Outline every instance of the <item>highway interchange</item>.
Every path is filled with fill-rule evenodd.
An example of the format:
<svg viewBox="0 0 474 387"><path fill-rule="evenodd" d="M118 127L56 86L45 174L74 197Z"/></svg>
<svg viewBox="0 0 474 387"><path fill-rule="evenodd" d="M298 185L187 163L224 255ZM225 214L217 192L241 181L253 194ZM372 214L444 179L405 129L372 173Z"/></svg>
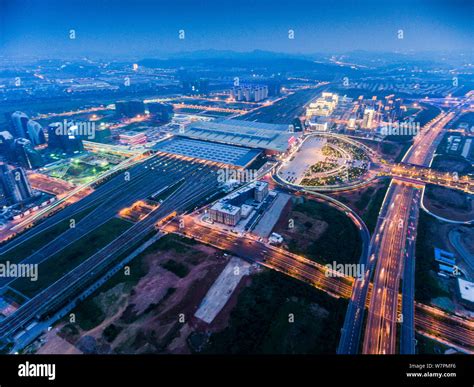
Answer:
<svg viewBox="0 0 474 387"><path fill-rule="evenodd" d="M350 277L328 276L327 268L317 263L250 238L234 236L215 229L198 226L185 216L185 229L176 228L174 223L166 226L165 231L180 233L301 280L334 296L350 299L337 352L342 354L369 353L376 354L415 353L414 329L426 335L434 334L437 339L468 352L474 351L474 327L471 321L447 314L436 308L416 303L414 299L414 250L421 191L416 184L394 176L381 208L375 231L372 237L360 217L347 206L325 195L299 189L303 194L322 201L346 213L359 228L363 245L359 263L366 269L363 278L356 280ZM15 313L0 321L0 339L10 340L16 332L27 327L32 320L48 316L99 277L121 256L140 243L153 232L158 222L171 214L183 213L204 200L208 201L218 190L219 185L215 175L218 165L159 153L147 158L99 186L93 193L61 210L0 248L0 257L33 237L46 235L49 229L88 210L73 227L45 243L31 255L21 258L21 263L42 263L115 216L121 209L129 206L137 200L165 190L181 178L185 182L142 220L136 223L107 245L26 302ZM472 100L468 97L434 119L422 130L405 156L403 162L428 168L447 123L457 117L459 111ZM295 189L273 175L276 182L288 191ZM10 285L11 279L1 278L0 289ZM364 335L361 342L366 307L368 311Z"/></svg>
<svg viewBox="0 0 474 387"><path fill-rule="evenodd" d="M414 325L414 258L414 250L419 207L420 203L420 191L415 187L395 183L390 186L383 204L371 246L370 259L376 263L375 273L373 281L375 291L371 297L365 331L362 352L370 354L392 354L397 352L397 323L401 323L401 339L399 352L408 354L415 352ZM446 113L442 113L427 125L415 139L414 143L402 161L423 166L429 166L446 124L456 115L451 111ZM361 329L364 309L360 309L359 321L353 322L351 328L345 326L344 329L352 329L353 335L360 336L357 332ZM340 348L341 353L353 353L359 349L354 347L359 343L354 342L351 346ZM400 281L403 276L402 297L402 312L398 314L398 309ZM453 109L459 108L471 102L469 97ZM355 291L356 299L363 290L356 287Z"/></svg>

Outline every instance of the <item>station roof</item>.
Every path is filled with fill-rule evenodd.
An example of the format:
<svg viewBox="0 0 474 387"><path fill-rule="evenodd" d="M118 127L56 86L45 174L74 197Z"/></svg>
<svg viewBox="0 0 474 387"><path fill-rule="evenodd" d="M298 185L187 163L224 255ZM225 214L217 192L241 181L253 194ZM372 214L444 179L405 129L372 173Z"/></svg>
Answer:
<svg viewBox="0 0 474 387"><path fill-rule="evenodd" d="M290 133L288 125L262 123L231 119L225 120L217 120L209 122L196 122L189 125L180 132L175 133L182 136L204 140L244 146L252 148L259 148L281 152L285 152L288 148L290 139L299 135L298 133Z"/></svg>
<svg viewBox="0 0 474 387"><path fill-rule="evenodd" d="M154 150L194 158L221 163L241 167L245 167L253 161L262 151L243 147L193 139L184 137L175 137L158 143L153 148Z"/></svg>

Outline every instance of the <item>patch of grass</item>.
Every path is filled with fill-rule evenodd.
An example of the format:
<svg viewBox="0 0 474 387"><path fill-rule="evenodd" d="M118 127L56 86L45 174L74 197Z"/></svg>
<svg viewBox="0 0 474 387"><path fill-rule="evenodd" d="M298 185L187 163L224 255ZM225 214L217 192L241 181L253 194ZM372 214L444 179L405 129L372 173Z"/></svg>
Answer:
<svg viewBox="0 0 474 387"><path fill-rule="evenodd" d="M104 321L106 316L105 312L102 309L97 303L94 298L88 298L77 307L76 307L74 311L76 319L76 322L82 330L87 331L93 329Z"/></svg>
<svg viewBox="0 0 474 387"><path fill-rule="evenodd" d="M416 115L415 122L419 122L420 123L420 127L422 127L427 123L440 114L442 110L438 107L430 104L420 103L420 106L424 107L423 108L421 112Z"/></svg>
<svg viewBox="0 0 474 387"><path fill-rule="evenodd" d="M412 142L406 142L408 143L404 143L403 147L400 151L398 155L395 159L394 162L397 163L401 162L404 156L411 146L412 144Z"/></svg>
<svg viewBox="0 0 474 387"><path fill-rule="evenodd" d="M443 297L450 297L449 293L444 290L439 283L437 275L437 265L434 259L434 247L436 247L436 241L433 232L436 228L436 220L424 211L420 211L417 232L416 247L415 274L416 278L415 285L415 297L418 302L429 303L432 298Z"/></svg>
<svg viewBox="0 0 474 387"><path fill-rule="evenodd" d="M117 218L112 218L104 224L70 245L65 249L40 264L38 270L38 280L33 282L28 278L20 278L15 280L11 286L27 296L31 297L57 280L77 266L113 240L130 227L130 223Z"/></svg>
<svg viewBox="0 0 474 387"><path fill-rule="evenodd" d="M192 246L199 242L173 234L168 234L162 238L154 244L148 249L145 251L151 252L150 249L164 251L174 250L175 252L183 254L189 252L191 246Z"/></svg>
<svg viewBox="0 0 474 387"><path fill-rule="evenodd" d="M364 212L361 217L366 225L370 233L374 232L379 213L381 206L389 185L389 180L386 180L384 186L379 188L375 193L368 198L365 199L366 200L368 199L368 203Z"/></svg>
<svg viewBox="0 0 474 387"><path fill-rule="evenodd" d="M11 261L9 262L15 263L19 262L31 255L40 247L59 236L69 228L70 223L70 219L74 219L76 223L78 222L94 209L96 207L91 207L71 216L69 219L65 219L57 224L22 243L5 254L0 255L0 262Z"/></svg>
<svg viewBox="0 0 474 387"><path fill-rule="evenodd" d="M416 348L418 354L444 354L444 352L450 348L450 347L424 336L419 334L416 334L417 345Z"/></svg>
<svg viewBox="0 0 474 387"><path fill-rule="evenodd" d="M76 325L72 324L73 323L69 323L65 325L64 325L59 332L59 336L62 337L68 341L69 341L73 340L79 336L79 331Z"/></svg>
<svg viewBox="0 0 474 387"><path fill-rule="evenodd" d="M335 209L325 204L310 200L294 205L293 212L299 212L305 214L313 219L326 222L328 226L321 236L316 240L309 244L307 248L301 248L296 239L289 241L288 246L289 250L294 253L303 255L313 260L323 263L329 263L335 261L342 263L352 263L359 261L361 250L361 241L358 229L346 215Z"/></svg>
<svg viewBox="0 0 474 387"><path fill-rule="evenodd" d="M268 353L291 354L295 353L312 354L335 353L348 301L333 298L326 294L296 280L274 271L266 271L253 277L252 284L243 290L238 299L237 305L231 313L228 325L223 331L213 334L202 352L209 353L236 354L257 354ZM294 317L294 322L289 322L291 313Z"/></svg>
<svg viewBox="0 0 474 387"><path fill-rule="evenodd" d="M104 339L108 342L110 343L113 342L118 335L123 329L123 328L112 323L104 329L103 334Z"/></svg>

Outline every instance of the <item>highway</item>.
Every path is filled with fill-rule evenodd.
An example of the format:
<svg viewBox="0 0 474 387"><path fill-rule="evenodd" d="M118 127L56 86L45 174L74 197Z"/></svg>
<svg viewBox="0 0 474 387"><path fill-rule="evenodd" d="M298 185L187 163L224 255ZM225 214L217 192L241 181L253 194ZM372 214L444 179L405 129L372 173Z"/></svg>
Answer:
<svg viewBox="0 0 474 387"><path fill-rule="evenodd" d="M367 286L369 299L372 292L372 286L365 278L361 281L353 278L336 275L329 275L326 267L318 263L276 247L262 243L249 236L240 236L209 226L194 221L193 217L183 216L184 228L180 229L176 221L171 222L162 228L164 232L175 233L194 239L235 255L252 262L280 272L297 279L323 291L334 297L349 299L353 296L353 290L359 283L363 287ZM416 328L419 333L430 336L449 345L456 347L465 352L474 353L474 322L466 319L448 314L437 308L416 303ZM369 300L365 300L365 307L369 307ZM397 297L401 301L401 294Z"/></svg>
<svg viewBox="0 0 474 387"><path fill-rule="evenodd" d="M431 184L443 186L448 188L460 190L470 194L474 194L474 179L467 175L455 177L448 173L442 172L436 170L415 165L405 164L395 164L390 170L388 174L398 180L405 181L409 183L425 185L423 184Z"/></svg>
<svg viewBox="0 0 474 387"><path fill-rule="evenodd" d="M371 249L376 265L373 281L374 290L370 301L363 345L363 353L370 354L393 354L398 351L405 354L415 353L414 279L416 231L420 201L420 193L418 189L402 184L396 183L391 185L387 194L388 199L384 203L379 216L381 220L378 224L373 237ZM451 111L442 113L424 127L415 139L413 144L401 162L429 167L435 151L441 140L446 124L456 116L455 111L459 112L470 99L465 99ZM398 314L400 284L402 277L402 312ZM401 335L399 350L397 340L397 323L401 324Z"/></svg>
<svg viewBox="0 0 474 387"><path fill-rule="evenodd" d="M363 316L366 306L367 293L369 289L369 279L373 264L373 260L369 260L370 237L370 233L365 224L358 214L349 207L333 198L323 194L302 189L287 182L280 177L278 171L271 177L281 186L285 188L289 191L296 190L310 197L315 200L321 201L345 213L354 223L359 228L362 244L359 265L363 265L365 272L363 280L358 280L353 283L352 291L347 298L351 298L345 317L343 328L341 330L341 336L337 351L337 353L357 353L362 329Z"/></svg>
<svg viewBox="0 0 474 387"><path fill-rule="evenodd" d="M370 334L364 341L363 353L380 353L385 354L396 352L396 323L402 320L398 313L398 297L402 267L400 263L401 255L405 256L410 259L407 249L413 247L413 239L409 240L408 247L405 236L409 231L414 229L413 217L416 211L416 206L414 201L415 195L413 188L395 183L390 186L390 200L386 202L386 206L381 210L385 220L377 231L373 247L372 254L379 257L376 268L373 284L374 289L370 301L366 332L381 332L377 334ZM405 214L410 214L411 220L406 219Z"/></svg>

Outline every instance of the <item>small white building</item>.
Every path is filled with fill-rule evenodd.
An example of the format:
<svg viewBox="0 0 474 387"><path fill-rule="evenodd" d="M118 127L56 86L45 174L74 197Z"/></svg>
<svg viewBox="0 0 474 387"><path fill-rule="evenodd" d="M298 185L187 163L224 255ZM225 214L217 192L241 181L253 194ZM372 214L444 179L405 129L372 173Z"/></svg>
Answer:
<svg viewBox="0 0 474 387"><path fill-rule="evenodd" d="M282 243L284 239L283 238L281 235L274 232L270 235L269 240L270 244L278 245Z"/></svg>

